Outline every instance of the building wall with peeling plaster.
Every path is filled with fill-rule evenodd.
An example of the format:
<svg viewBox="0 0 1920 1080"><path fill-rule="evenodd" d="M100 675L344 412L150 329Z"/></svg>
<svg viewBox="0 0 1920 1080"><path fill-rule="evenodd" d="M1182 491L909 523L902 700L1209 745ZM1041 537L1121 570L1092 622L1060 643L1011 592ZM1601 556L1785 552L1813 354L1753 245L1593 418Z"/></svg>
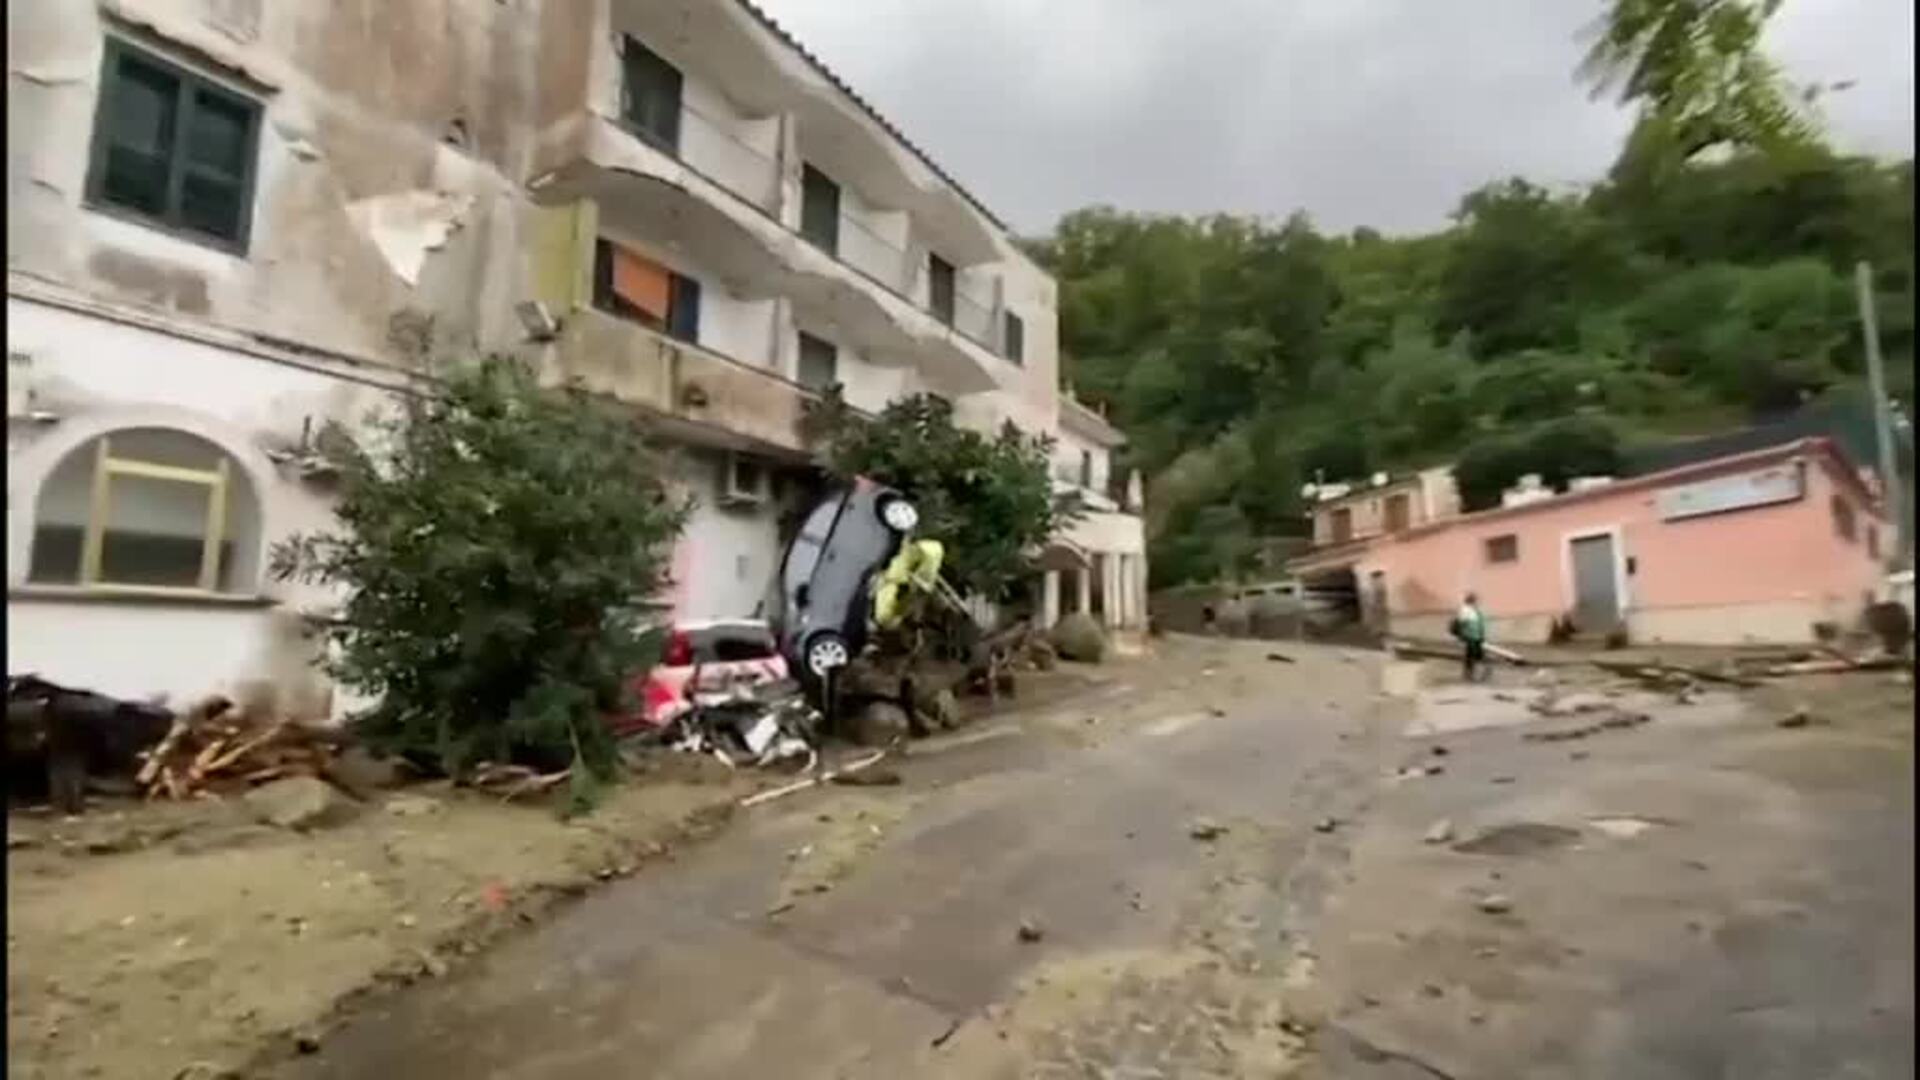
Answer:
<svg viewBox="0 0 1920 1080"><path fill-rule="evenodd" d="M350 423L410 386L421 363L498 350L529 351L513 305L542 292L540 210L527 197L538 149L587 113L618 114L619 88L611 20L653 10L632 0L336 0L323 4L228 0L76 0L9 7L8 183L9 394L9 668L124 695L186 697L266 678L323 714L354 706L316 675L311 619L338 600L328 591L257 578L241 595L217 601L112 602L26 583L39 488L65 449L120 426L178 423L228 451L261 501L256 568L275 539L331 523L327 491L273 456L332 419ZM684 252L655 252L704 284L703 345L778 377L759 386L743 369L705 368L704 385L720 394L689 429L720 446L791 410L801 328L836 341L849 400L871 410L902 394L935 388L954 397L959 421L988 431L1009 420L1035 433L1057 430L1057 334L1053 281L999 232L994 260L959 267L959 294L1024 321L1025 364L994 359L995 390L959 395L927 381L924 357L878 356L784 298L744 299ZM248 246L234 254L90 208L83 203L106 34L112 33L262 103ZM791 111L749 109L695 74L686 102L713 123L689 137L685 153L741 186L771 185L777 227L798 228L801 141L829 117L839 138L859 132L918 199L965 216L962 197L784 44L749 23L767 51L738 63L770 65L810 88ZM697 506L674 560L683 617L748 615L778 555L779 521L800 484L758 508L720 505L721 454L701 449L686 456L680 481ZM870 198L856 169L841 178L851 231L874 241L867 259L914 305L927 303L926 253L939 245L918 215ZM743 20L736 4L715 0L708 15Z"/></svg>
<svg viewBox="0 0 1920 1080"><path fill-rule="evenodd" d="M326 4L268 4L261 0L112 0L16 5L9 9L9 271L59 283L105 299L163 310L325 349L396 363L408 358L392 332L395 315L430 315L436 352L455 354L510 346L520 339L511 304L524 293L520 272L522 199L517 172L526 156L533 55L523 40L533 25L527 6L486 0L349 0ZM88 209L82 204L105 35L118 33L260 102L264 106L248 250L238 256ZM462 148L446 142L457 121L467 133Z"/></svg>

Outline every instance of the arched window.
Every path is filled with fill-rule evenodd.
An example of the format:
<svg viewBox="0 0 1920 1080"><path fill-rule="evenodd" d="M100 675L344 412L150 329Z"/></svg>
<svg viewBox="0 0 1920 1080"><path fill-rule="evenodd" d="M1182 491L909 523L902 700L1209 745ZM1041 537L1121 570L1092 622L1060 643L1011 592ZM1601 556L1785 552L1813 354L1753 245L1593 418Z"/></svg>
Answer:
<svg viewBox="0 0 1920 1080"><path fill-rule="evenodd" d="M261 521L257 499L240 466L224 450L198 436L166 428L128 428L97 437L70 452L47 477L39 492L28 579L35 583L236 593L252 591L257 581Z"/></svg>

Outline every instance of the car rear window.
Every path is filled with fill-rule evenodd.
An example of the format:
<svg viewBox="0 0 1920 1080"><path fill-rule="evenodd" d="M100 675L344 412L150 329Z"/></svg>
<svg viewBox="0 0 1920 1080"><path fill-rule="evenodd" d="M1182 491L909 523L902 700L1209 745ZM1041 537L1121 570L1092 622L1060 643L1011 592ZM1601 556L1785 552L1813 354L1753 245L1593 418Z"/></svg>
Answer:
<svg viewBox="0 0 1920 1080"><path fill-rule="evenodd" d="M770 631L747 628L712 628L690 632L696 663L725 663L772 658L777 652Z"/></svg>

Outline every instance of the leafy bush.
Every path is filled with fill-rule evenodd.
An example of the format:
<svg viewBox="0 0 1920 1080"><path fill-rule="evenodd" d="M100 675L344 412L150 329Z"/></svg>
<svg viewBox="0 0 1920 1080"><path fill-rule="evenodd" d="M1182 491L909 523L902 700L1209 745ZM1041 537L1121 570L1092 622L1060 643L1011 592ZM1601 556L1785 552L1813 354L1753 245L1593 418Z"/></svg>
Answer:
<svg viewBox="0 0 1920 1080"><path fill-rule="evenodd" d="M342 470L336 532L297 536L272 553L276 576L339 584L349 590L334 638L340 652L332 671L347 686L379 697L355 725L368 742L460 776L480 761L519 760L545 768L570 761L578 797L612 774L617 761L602 717L620 704L627 676L651 662L637 602L655 592L686 509L667 495L653 453L630 415L577 389L543 390L527 370L508 358L492 358L456 371L437 395L407 401L396 416L375 420L365 447L332 428L331 453Z"/></svg>
<svg viewBox="0 0 1920 1080"><path fill-rule="evenodd" d="M893 401L877 417L865 417L848 406L836 388L809 406L804 428L831 473L843 481L861 475L899 489L913 501L920 516L919 533L943 542L947 550L943 574L958 591L997 601L1006 599L1033 571L1032 558L1049 537L1077 513L1076 505L1056 503L1048 474L1051 439L1026 436L1009 423L993 439L953 424L951 403L935 395L915 395Z"/></svg>

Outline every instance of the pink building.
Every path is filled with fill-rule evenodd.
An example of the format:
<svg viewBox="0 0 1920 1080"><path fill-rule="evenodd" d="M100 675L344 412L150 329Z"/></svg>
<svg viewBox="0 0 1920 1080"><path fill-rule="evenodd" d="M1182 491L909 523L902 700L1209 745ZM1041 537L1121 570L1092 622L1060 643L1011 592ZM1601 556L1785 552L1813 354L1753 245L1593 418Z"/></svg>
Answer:
<svg viewBox="0 0 1920 1080"><path fill-rule="evenodd" d="M1543 642L1555 617L1571 616L1581 630L1599 632L1623 623L1635 643L1727 644L1813 641L1819 622L1851 627L1871 601L1882 573L1881 545L1895 542L1871 490L1829 440L1809 439L1607 483L1540 501L1433 521L1338 551L1352 567L1363 609L1397 635L1444 638L1447 622L1467 591L1477 592L1496 641Z"/></svg>

